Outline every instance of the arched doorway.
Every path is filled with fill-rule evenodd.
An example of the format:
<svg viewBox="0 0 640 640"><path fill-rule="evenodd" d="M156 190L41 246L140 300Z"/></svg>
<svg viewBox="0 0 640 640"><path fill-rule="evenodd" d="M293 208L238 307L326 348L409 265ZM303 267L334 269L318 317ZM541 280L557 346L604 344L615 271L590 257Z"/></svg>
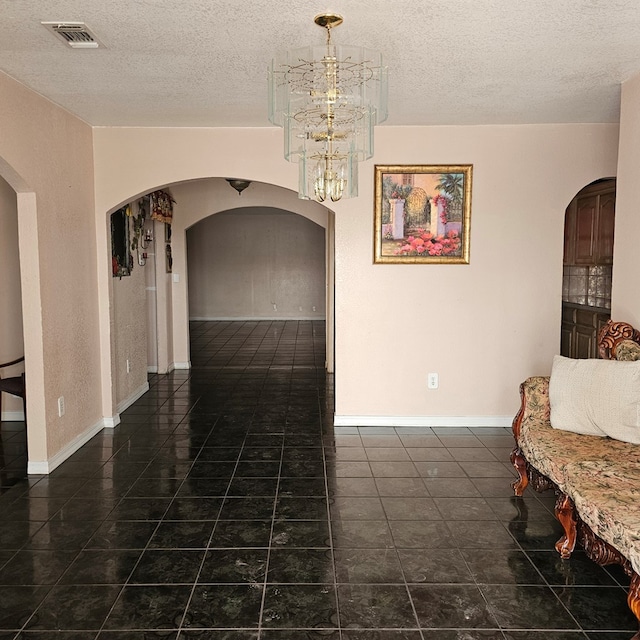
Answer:
<svg viewBox="0 0 640 640"><path fill-rule="evenodd" d="M565 215L565 230L564 241L561 346L561 355L574 358L597 358L597 335L600 328L610 318L615 215L616 181L614 177L595 181L579 191L568 206Z"/></svg>
<svg viewBox="0 0 640 640"><path fill-rule="evenodd" d="M127 293L113 277L109 286L111 341L110 375L112 399L107 402L112 408L112 420L105 419L106 426L115 426L119 420L118 413L144 392L143 379L132 379L128 369L134 373L143 367L146 373L148 364L141 345L148 345L149 337L157 330L158 351L168 356L168 365L158 372L190 368L189 335L189 270L186 239L188 229L210 215L237 208L267 207L284 211L289 215L303 219L313 226L319 226L322 237L321 249L325 257L324 272L322 278L322 299L308 305L312 314L323 308L326 321L327 370L333 373L334 335L334 238L333 213L318 203L299 200L295 192L273 185L254 183L242 195L242 200L223 178L208 178L160 186L170 192L175 201L173 222L171 229L172 272L164 268L164 232L154 231L154 243L149 249L150 260L155 253L155 268L148 263L143 269L148 275L145 294L144 278ZM139 320L144 314L146 322L120 322L118 309ZM128 387L118 383L118 378L130 378ZM123 290L124 295L114 294L115 287ZM136 314L129 313L134 305L139 306ZM144 310L145 298L152 309Z"/></svg>
<svg viewBox="0 0 640 640"><path fill-rule="evenodd" d="M171 190L176 201L172 239L173 261L173 282L172 286L173 312L174 357L177 363L189 365L188 322L189 314L187 248L186 244L187 230L201 220L219 212L243 208L263 207L282 210L314 222L324 229L325 270L324 285L326 332L326 370L332 374L334 362L334 292L335 232L333 212L315 201L300 200L295 191L271 184L252 182L250 187L243 191L241 197L223 178L209 178L172 185Z"/></svg>
<svg viewBox="0 0 640 640"><path fill-rule="evenodd" d="M276 320L290 319L311 320L325 320L326 271L325 230L319 224L295 213L271 207L240 207L207 217L187 229L189 288L189 315L191 320L259 320L263 319Z"/></svg>

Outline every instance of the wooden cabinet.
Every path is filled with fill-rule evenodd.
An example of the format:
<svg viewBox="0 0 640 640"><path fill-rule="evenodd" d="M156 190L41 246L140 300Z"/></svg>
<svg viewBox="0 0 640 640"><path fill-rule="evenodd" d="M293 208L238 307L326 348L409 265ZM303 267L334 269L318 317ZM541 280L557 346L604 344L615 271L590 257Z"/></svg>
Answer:
<svg viewBox="0 0 640 640"><path fill-rule="evenodd" d="M616 195L614 186L612 190L599 196L598 216L596 252L598 264L613 264L613 251L614 237L615 215L615 207Z"/></svg>
<svg viewBox="0 0 640 640"><path fill-rule="evenodd" d="M613 260L614 226L616 189L616 181L611 179L598 181L581 190L572 201L566 211L564 237L563 300L561 334L561 355L573 358L598 358L597 339L598 333L610 316L610 312L602 308L610 305L611 267Z"/></svg>
<svg viewBox="0 0 640 640"><path fill-rule="evenodd" d="M598 200L597 196L588 196L578 198L576 202L575 242L574 249L574 264L582 264L591 265L596 264L597 216L597 210Z"/></svg>
<svg viewBox="0 0 640 640"><path fill-rule="evenodd" d="M564 252L564 265L605 265L612 264L613 258L614 225L615 207L615 180L605 180L589 186L582 190L574 199L566 210L565 221Z"/></svg>
<svg viewBox="0 0 640 640"><path fill-rule="evenodd" d="M581 308L576 306L563 305L561 335L561 355L572 358L598 358L597 337L600 330L610 317L608 312L585 307Z"/></svg>

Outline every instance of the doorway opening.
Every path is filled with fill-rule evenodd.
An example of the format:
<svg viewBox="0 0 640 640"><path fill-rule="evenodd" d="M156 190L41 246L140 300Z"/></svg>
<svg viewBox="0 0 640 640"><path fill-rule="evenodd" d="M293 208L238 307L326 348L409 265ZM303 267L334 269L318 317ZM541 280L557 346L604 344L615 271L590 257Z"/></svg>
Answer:
<svg viewBox="0 0 640 640"><path fill-rule="evenodd" d="M255 182L243 195L242 206L238 206L237 195L221 177L165 185L176 203L171 228L156 222L150 234L154 238L146 251L147 265L140 268L135 260L131 276L111 278L111 375L114 382L114 427L123 411L153 384L153 375L189 370L200 355L190 347L190 333L199 321L270 321L278 334L292 329L278 324L300 322L299 331L306 332L308 322L313 332L323 331L323 366L329 374L333 372L334 257L333 212L316 204L300 204L294 191ZM165 255L168 246L172 252Z"/></svg>
<svg viewBox="0 0 640 640"><path fill-rule="evenodd" d="M0 363L11 362L24 356L22 297L20 274L20 260L18 238L18 208L16 191L0 176L0 225L2 229L0 236L0 254L2 258L2 269L0 273L0 292L2 303L0 310ZM2 393L2 411L0 417L0 492L1 494L27 475L27 433L22 398ZM3 378L20 376L24 370L24 362L11 367L3 368L0 372Z"/></svg>
<svg viewBox="0 0 640 640"><path fill-rule="evenodd" d="M595 181L578 192L569 205L565 213L562 308L561 355L573 358L598 358L597 337L600 328L610 319L615 215L616 183L615 177Z"/></svg>
<svg viewBox="0 0 640 640"><path fill-rule="evenodd" d="M200 220L186 231L189 310L190 320L324 320L326 315L326 270L325 229L311 220L292 212L269 207L245 207L220 212Z"/></svg>

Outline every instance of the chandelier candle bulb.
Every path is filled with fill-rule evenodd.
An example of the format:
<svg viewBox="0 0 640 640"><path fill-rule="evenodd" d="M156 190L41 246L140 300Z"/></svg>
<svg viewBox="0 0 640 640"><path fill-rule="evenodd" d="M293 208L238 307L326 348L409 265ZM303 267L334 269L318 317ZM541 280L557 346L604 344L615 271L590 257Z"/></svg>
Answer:
<svg viewBox="0 0 640 640"><path fill-rule="evenodd" d="M299 198L337 201L343 198L357 197L358 192L357 163L373 157L373 127L387 119L388 72L380 53L362 47L343 45L334 45L331 39L331 30L342 23L342 17L335 14L322 14L313 19L316 24L327 30L326 45L300 48L276 54L269 69L269 118L272 123L285 128L285 159L299 163Z"/></svg>

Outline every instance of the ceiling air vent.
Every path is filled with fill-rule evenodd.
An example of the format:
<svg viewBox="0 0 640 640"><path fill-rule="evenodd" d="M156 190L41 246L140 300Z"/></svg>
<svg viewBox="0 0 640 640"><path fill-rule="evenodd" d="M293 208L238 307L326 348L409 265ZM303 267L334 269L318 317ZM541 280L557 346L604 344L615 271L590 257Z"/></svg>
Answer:
<svg viewBox="0 0 640 640"><path fill-rule="evenodd" d="M42 22L41 24L54 33L59 38L72 48L85 49L97 48L101 45L98 40L83 22Z"/></svg>

